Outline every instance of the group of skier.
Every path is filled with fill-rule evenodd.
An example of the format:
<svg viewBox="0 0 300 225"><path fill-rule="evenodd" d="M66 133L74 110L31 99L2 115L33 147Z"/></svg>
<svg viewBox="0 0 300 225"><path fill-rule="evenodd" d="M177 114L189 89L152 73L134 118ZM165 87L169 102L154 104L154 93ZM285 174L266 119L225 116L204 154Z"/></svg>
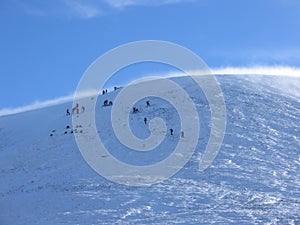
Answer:
<svg viewBox="0 0 300 225"><path fill-rule="evenodd" d="M75 106L75 107L72 108L72 114L79 114L79 107L80 109L78 102ZM68 108L66 110L66 116L72 115L71 114ZM83 106L81 106L81 112L83 113L85 111L85 107Z"/></svg>
<svg viewBox="0 0 300 225"><path fill-rule="evenodd" d="M72 114L77 113L75 114L79 114L79 107L80 109L78 102L72 109ZM112 106L112 101L105 100L103 104L103 106ZM137 107L133 107L133 113L138 113L139 111ZM72 115L67 107L66 114L66 116ZM170 128L169 130L171 135L173 136L174 131L173 128ZM146 102L146 106L149 107L150 107L150 102L148 99ZM81 112L84 113L85 109L85 107L83 106L81 106ZM184 138L184 133L185 132L181 131L181 138ZM144 123L147 124L147 120L148 121L146 117L144 117ZM107 90L103 90L103 94L106 94L107 92Z"/></svg>
<svg viewBox="0 0 300 225"><path fill-rule="evenodd" d="M138 108L134 107L133 108L133 113L135 113L139 112ZM170 135L172 135L172 137L174 132L173 128L170 128L169 131L170 131ZM148 99L146 102L146 106L149 107L150 106L150 102ZM146 126L148 119L147 121L147 117L144 117L144 122ZM181 138L184 138L184 131L181 131Z"/></svg>
<svg viewBox="0 0 300 225"><path fill-rule="evenodd" d="M112 101L104 100L103 105L104 106L112 106L113 104L113 102Z"/></svg>

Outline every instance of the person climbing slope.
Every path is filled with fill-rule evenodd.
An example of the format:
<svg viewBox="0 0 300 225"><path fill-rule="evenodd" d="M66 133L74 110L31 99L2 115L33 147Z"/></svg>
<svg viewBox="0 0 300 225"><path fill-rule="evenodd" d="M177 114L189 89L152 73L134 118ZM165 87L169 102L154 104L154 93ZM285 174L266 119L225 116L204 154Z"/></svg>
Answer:
<svg viewBox="0 0 300 225"><path fill-rule="evenodd" d="M66 116L67 116L71 115L68 108L66 110Z"/></svg>
<svg viewBox="0 0 300 225"><path fill-rule="evenodd" d="M170 132L170 134L173 135L173 129L171 127Z"/></svg>

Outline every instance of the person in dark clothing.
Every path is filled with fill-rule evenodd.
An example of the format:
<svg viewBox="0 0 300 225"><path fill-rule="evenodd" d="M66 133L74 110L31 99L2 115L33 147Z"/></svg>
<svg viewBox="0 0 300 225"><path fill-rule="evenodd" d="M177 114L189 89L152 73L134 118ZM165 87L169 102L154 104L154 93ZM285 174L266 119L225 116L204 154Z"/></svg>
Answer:
<svg viewBox="0 0 300 225"><path fill-rule="evenodd" d="M139 112L138 108L134 107L133 108L133 113L135 113Z"/></svg>
<svg viewBox="0 0 300 225"><path fill-rule="evenodd" d="M170 132L170 134L173 135L173 129L171 127Z"/></svg>
<svg viewBox="0 0 300 225"><path fill-rule="evenodd" d="M145 125L147 122L147 118L145 116L144 121Z"/></svg>
<svg viewBox="0 0 300 225"><path fill-rule="evenodd" d="M146 102L147 107L150 106L150 101L149 100L147 101Z"/></svg>
<svg viewBox="0 0 300 225"><path fill-rule="evenodd" d="M68 108L67 108L66 112L66 116L71 115Z"/></svg>

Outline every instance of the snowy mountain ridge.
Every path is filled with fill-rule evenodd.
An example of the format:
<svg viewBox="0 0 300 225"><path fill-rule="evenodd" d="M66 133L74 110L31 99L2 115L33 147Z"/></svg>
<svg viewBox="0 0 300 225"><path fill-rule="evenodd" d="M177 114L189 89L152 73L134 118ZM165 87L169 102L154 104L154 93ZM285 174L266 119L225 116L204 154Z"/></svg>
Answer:
<svg viewBox="0 0 300 225"><path fill-rule="evenodd" d="M66 108L72 109L71 102L31 111L0 117L0 171L1 175L0 196L0 224L211 224L300 224L300 129L299 125L300 117L300 78L264 76L229 76L216 76L224 95L227 111L227 126L225 138L219 153L211 167L202 173L198 172L198 162L203 154L210 130L210 109L204 94L197 89L188 77L177 77L172 79L183 87L193 99L198 110L201 130L197 149L189 162L173 177L162 183L146 187L133 187L116 184L105 179L93 171L82 157L78 149L72 132L81 132L72 126L71 116L65 116ZM103 101L107 99L113 101L119 90L99 96L96 107L96 122L99 136L113 156L129 164L138 166L152 164L164 159L171 153L180 136L179 116L170 104L157 98L151 98L151 107L145 107L145 98L137 103L138 113L129 115L133 133L140 138L146 138L149 134L148 126L143 121L146 116L148 120L157 116L163 118L167 126L174 128L174 136L167 134L163 143L156 149L148 153L135 152L119 144L109 124L111 107L102 107Z"/></svg>

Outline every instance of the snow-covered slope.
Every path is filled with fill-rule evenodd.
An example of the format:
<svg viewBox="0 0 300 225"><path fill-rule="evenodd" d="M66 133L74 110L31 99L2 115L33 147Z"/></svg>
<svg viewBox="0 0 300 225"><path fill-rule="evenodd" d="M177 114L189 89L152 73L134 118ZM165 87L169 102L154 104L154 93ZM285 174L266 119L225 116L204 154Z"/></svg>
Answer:
<svg viewBox="0 0 300 225"><path fill-rule="evenodd" d="M227 106L227 129L222 147L212 166L202 173L198 172L198 164L209 135L210 110L204 95L196 89L190 79L185 77L173 78L193 97L199 112L201 129L198 147L192 158L180 172L165 182L147 187L138 187L124 186L108 181L92 170L80 154L73 135L71 116L65 116L65 108L71 108L71 103L64 104L8 116L0 116L0 224L148 224L300 224L300 90L300 78L260 76L218 76ZM151 107L145 107L144 100L137 104L140 112L130 116L131 125L134 133L141 138L146 138L149 132L143 121L144 116L150 119L156 116L162 117L168 126L174 128L174 136L168 136L159 148L149 153L138 153L125 148L117 142L110 126L110 107L100 107L104 99L113 100L119 91L115 91L99 97L96 109L96 119L100 137L114 156L130 164L139 165L151 164L161 160L170 154L179 137L179 117L175 110L167 102L155 98L151 99Z"/></svg>

